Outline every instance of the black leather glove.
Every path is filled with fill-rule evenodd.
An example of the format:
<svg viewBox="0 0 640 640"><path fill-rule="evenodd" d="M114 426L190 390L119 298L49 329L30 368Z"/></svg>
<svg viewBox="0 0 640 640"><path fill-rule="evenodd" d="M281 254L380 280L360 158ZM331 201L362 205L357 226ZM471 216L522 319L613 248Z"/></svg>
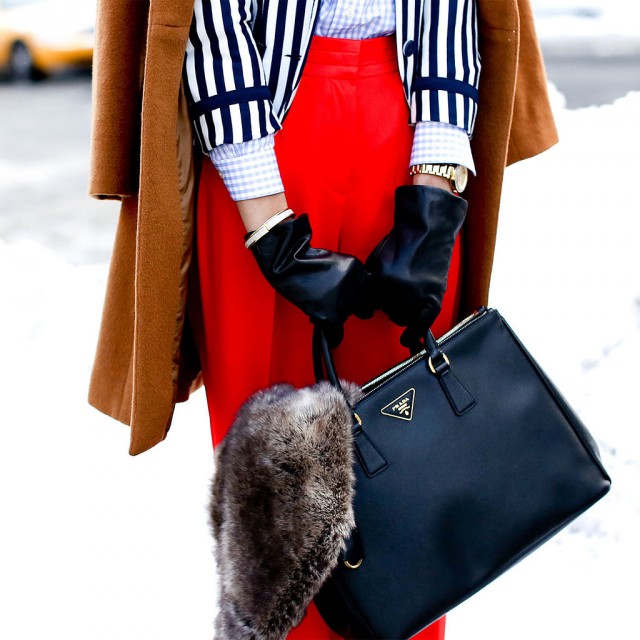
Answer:
<svg viewBox="0 0 640 640"><path fill-rule="evenodd" d="M250 247L260 269L267 280L278 292L308 315L313 323L322 326L331 347L337 346L342 341L344 321L355 312L362 317L372 314L365 307L365 301L370 297L364 292L369 277L361 261L353 256L310 247L312 233L307 214L302 215L279 223Z"/></svg>
<svg viewBox="0 0 640 640"><path fill-rule="evenodd" d="M365 268L371 273L371 289L375 307L384 311L395 324L407 327L401 337L401 343L414 351L439 313L447 283L447 279L455 238L464 220L467 209L467 201L440 188L418 185L397 187L395 194L394 226L390 232L379 244L366 261Z"/></svg>

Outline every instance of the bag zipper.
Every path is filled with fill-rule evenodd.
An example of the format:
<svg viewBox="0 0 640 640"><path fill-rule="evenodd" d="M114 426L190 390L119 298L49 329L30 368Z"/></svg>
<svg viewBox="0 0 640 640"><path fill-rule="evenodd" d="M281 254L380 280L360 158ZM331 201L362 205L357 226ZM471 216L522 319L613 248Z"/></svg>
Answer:
<svg viewBox="0 0 640 640"><path fill-rule="evenodd" d="M383 384L420 360L424 358L427 353L425 349L401 362L378 376L362 385L362 390L364 395L358 402L358 404L371 394ZM479 309L462 320L437 340L438 347L448 341L469 325L474 322L487 313L488 309L485 307L480 307Z"/></svg>
<svg viewBox="0 0 640 640"><path fill-rule="evenodd" d="M465 318L456 325L437 340L439 346L449 340L464 328L471 323L474 322L487 313L489 309L485 307L480 307L479 309Z"/></svg>

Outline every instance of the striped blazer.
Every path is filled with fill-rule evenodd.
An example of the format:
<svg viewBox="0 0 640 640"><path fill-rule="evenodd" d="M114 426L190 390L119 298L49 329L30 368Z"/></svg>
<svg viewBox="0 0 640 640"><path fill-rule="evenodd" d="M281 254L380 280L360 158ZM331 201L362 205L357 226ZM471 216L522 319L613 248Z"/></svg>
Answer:
<svg viewBox="0 0 640 640"><path fill-rule="evenodd" d="M189 89L190 108L196 131L205 152L222 143L237 143L265 136L278 130L292 102L301 77L318 14L319 0L195 0L194 15L188 41L184 69ZM475 0L396 0L396 33L398 64L412 123L422 120L446 121L472 133L477 109L480 62L477 43L477 21Z"/></svg>

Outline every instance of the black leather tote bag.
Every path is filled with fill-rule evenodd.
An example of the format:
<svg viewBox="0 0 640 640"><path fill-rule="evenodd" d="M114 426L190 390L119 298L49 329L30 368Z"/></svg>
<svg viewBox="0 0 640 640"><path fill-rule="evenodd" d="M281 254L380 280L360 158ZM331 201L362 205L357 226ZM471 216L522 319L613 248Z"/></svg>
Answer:
<svg viewBox="0 0 640 640"><path fill-rule="evenodd" d="M344 638L397 640L410 638L525 557L609 492L610 479L600 461L596 443L574 411L496 310L482 308L436 342L432 335L427 336L426 349L363 386L365 395L354 407L353 439L356 456L355 518L357 525L337 566L314 600L326 623ZM313 338L317 378L325 374L335 386L339 384L326 343L318 332Z"/></svg>

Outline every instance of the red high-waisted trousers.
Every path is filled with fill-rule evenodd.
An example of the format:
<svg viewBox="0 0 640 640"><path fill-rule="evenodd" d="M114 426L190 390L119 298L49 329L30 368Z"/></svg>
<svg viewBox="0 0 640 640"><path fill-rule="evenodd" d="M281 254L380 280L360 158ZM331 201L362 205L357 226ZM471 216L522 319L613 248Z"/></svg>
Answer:
<svg viewBox="0 0 640 640"><path fill-rule="evenodd" d="M276 151L289 206L297 213L308 212L313 232L312 246L348 253L364 260L393 225L394 188L407 183L412 134L396 59L394 36L359 41L314 37L296 97L281 131L276 136ZM263 277L243 241L245 231L236 208L212 164L205 161L199 187L197 221L198 251L204 327L200 348L214 446L221 441L232 422L236 411L252 392L283 380L301 386L314 383L311 355L312 324L299 309L275 293ZM409 355L398 340L402 329L393 324L379 311L371 320L348 319L344 339L334 355L339 376L363 383ZM455 323L460 285L460 238L455 246L443 308L432 329L437 337ZM289 634L289 640L333 640L339 637L330 631L312 604L301 624ZM424 640L444 639L444 617L414 637Z"/></svg>

